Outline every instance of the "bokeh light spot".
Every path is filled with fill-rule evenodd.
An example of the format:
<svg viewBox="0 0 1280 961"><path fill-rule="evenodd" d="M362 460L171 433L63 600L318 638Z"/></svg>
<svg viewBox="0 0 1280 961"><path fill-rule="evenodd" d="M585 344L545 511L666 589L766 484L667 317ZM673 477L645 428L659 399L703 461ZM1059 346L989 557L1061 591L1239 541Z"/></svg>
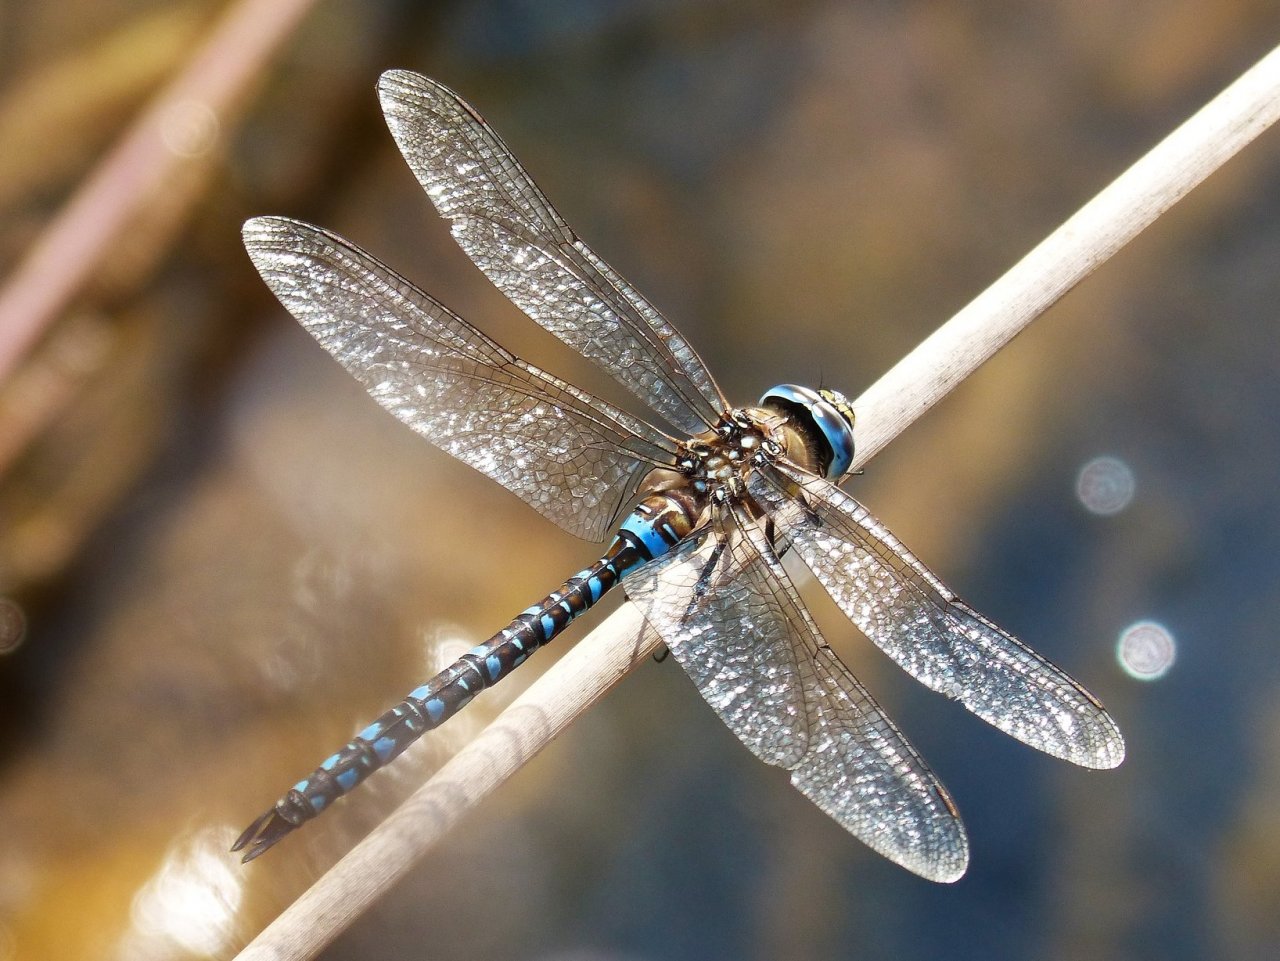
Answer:
<svg viewBox="0 0 1280 961"><path fill-rule="evenodd" d="M207 104L194 100L187 100L176 104L164 115L160 130L161 138L168 149L178 157L195 158L209 153L218 141L220 128L217 116Z"/></svg>
<svg viewBox="0 0 1280 961"><path fill-rule="evenodd" d="M1132 501L1136 486L1133 471L1123 460L1109 456L1100 456L1089 461L1079 471L1076 482L1076 495L1082 505L1091 513L1102 516L1111 516L1123 511Z"/></svg>
<svg viewBox="0 0 1280 961"><path fill-rule="evenodd" d="M26 618L22 609L16 602L9 598L0 596L0 654L6 654L16 649L22 642L26 633Z"/></svg>
<svg viewBox="0 0 1280 961"><path fill-rule="evenodd" d="M1164 676L1173 664L1176 657L1176 642L1169 630L1159 623L1152 621L1138 621L1121 632L1117 645L1117 658L1123 670L1133 678L1146 681L1156 680Z"/></svg>

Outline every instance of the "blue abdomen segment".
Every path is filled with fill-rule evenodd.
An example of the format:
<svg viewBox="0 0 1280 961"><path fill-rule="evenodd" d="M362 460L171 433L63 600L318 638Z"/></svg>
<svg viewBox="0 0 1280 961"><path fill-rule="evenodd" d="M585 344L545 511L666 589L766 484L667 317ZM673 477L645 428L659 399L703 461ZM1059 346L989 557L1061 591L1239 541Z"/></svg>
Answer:
<svg viewBox="0 0 1280 961"><path fill-rule="evenodd" d="M652 496L642 500L620 525L619 540L629 539L640 549L637 553L643 563L664 555L688 535L692 529L698 505L685 497L677 497L668 494Z"/></svg>
<svg viewBox="0 0 1280 961"><path fill-rule="evenodd" d="M322 812L329 805L400 754L421 735L445 722L484 689L497 683L542 646L554 639L578 616L599 601L618 581L651 559L662 542L661 535L648 536L624 526L602 559L567 580L560 588L516 617L507 627L467 653L362 730L342 748L324 760L312 774L299 782L244 832L231 850L247 849L243 861L252 860L298 826Z"/></svg>

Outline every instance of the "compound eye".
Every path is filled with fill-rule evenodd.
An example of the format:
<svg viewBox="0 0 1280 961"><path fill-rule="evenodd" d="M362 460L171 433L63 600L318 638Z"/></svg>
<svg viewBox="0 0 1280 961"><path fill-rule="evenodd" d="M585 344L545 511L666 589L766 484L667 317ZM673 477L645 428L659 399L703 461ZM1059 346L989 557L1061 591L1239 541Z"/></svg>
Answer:
<svg viewBox="0 0 1280 961"><path fill-rule="evenodd" d="M814 442L823 445L821 461L826 465L825 475L829 480L837 481L846 474L851 467L854 453L853 412L843 396L833 391L817 391L797 385L780 385L763 394L761 405L775 405L791 411L793 415L803 418L813 429Z"/></svg>

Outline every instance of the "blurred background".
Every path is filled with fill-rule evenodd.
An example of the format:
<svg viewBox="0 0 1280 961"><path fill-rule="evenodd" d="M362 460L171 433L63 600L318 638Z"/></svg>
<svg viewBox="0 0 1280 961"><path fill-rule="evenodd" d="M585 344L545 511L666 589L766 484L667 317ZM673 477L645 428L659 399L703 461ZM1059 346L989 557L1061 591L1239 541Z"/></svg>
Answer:
<svg viewBox="0 0 1280 961"><path fill-rule="evenodd" d="M396 153L373 94L379 72L400 65L443 79L484 112L580 234L669 314L738 403L788 380L861 390L1277 40L1275 3L1117 2L542 2L4 0L0 19L0 959L227 959L576 639L582 626L329 814L247 868L225 850L244 825L366 721L597 555L484 478L437 452L377 408L275 303L242 252L238 226L249 215L277 212L321 223L361 244L532 361L598 391L603 377L522 318L463 257ZM874 856L743 750L672 662L647 663L472 816L323 955L334 959L1259 959L1280 957L1280 500L1280 335L1280 142L1274 130L1221 170L878 457L851 489L960 594L1081 679L1119 718L1129 757L1118 771L1086 772L1028 750L911 681L837 617L825 620L829 637L952 789L971 833L973 865L956 886L931 885Z"/></svg>

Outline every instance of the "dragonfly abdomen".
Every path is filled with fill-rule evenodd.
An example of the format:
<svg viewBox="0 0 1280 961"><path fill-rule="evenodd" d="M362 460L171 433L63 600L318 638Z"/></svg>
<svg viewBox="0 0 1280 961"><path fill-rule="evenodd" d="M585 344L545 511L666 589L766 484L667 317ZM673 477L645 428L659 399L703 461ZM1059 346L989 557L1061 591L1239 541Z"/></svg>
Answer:
<svg viewBox="0 0 1280 961"><path fill-rule="evenodd" d="M629 573L671 548L690 531L696 518L687 510L686 499L666 492L647 496L626 520L605 555L589 567L567 579L561 587L517 616L509 625L462 656L378 718L292 788L242 833L232 850L248 849L242 860L252 860L298 826L316 816L402 752L417 738L448 720L483 690L499 682L540 647L550 642Z"/></svg>

